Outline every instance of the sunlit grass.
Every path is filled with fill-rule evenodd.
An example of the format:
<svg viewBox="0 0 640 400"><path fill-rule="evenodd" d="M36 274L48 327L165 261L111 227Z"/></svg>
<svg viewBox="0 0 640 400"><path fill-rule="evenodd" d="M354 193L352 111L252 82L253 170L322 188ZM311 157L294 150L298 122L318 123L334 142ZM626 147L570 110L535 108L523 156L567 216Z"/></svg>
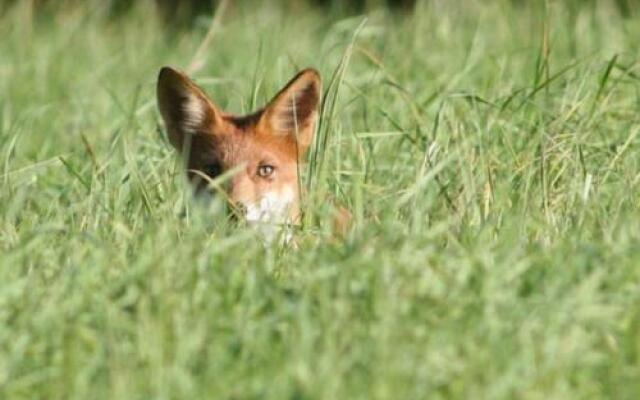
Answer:
<svg viewBox="0 0 640 400"><path fill-rule="evenodd" d="M0 398L84 399L209 398L238 399L598 398L633 399L640 397L640 63L640 15L623 18L609 2L514 5L510 2L432 1L419 5L413 15L374 10L365 15L343 17L300 6L293 11L265 4L229 7L194 78L224 110L243 114L264 103L300 68L311 66L321 71L326 95L316 142L309 156L305 224L298 234L298 249L263 244L252 230L229 225L222 203L203 204L191 198L178 161L165 138L155 104L155 78L161 65L187 68L209 27L208 18L199 19L192 30L169 30L143 2L122 18L111 19L100 9L70 9L47 18L34 15L20 2L0 19ZM353 227L344 240L331 235L329 198L347 206L353 216Z"/></svg>

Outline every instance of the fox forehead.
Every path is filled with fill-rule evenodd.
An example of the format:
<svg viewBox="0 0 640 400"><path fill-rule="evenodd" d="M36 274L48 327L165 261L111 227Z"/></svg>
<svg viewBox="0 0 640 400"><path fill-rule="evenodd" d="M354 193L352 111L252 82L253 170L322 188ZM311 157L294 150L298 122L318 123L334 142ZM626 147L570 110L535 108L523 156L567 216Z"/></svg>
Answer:
<svg viewBox="0 0 640 400"><path fill-rule="evenodd" d="M276 159L282 162L295 162L297 158L297 149L294 143L278 139L262 131L257 121L261 114L257 113L247 116L238 117L234 116L224 116L225 123L211 129L205 137L210 143L206 146L194 147L192 150L207 149L208 156L214 158L225 167L231 167L243 163L254 163L271 159Z"/></svg>

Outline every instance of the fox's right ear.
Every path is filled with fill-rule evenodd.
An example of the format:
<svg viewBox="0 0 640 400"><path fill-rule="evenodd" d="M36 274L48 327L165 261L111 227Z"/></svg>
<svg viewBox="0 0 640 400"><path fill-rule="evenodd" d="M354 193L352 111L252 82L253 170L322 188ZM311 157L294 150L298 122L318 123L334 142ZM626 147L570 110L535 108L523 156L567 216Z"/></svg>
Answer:
<svg viewBox="0 0 640 400"><path fill-rule="evenodd" d="M157 98L158 106L166 127L170 141L175 148L181 151L184 139L188 135L210 132L220 118L220 113L199 87L184 74L169 67L163 67L160 71L157 84Z"/></svg>

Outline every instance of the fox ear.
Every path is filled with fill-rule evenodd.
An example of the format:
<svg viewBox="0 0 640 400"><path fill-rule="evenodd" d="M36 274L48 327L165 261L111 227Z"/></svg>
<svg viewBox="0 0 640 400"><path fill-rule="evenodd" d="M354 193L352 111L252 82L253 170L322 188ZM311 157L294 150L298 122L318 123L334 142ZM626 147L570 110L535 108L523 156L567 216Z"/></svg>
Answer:
<svg viewBox="0 0 640 400"><path fill-rule="evenodd" d="M305 69L296 75L266 106L261 117L261 124L272 134L289 137L297 143L301 153L305 151L311 143L313 135L318 106L321 94L321 82L319 73L313 69Z"/></svg>
<svg viewBox="0 0 640 400"><path fill-rule="evenodd" d="M214 125L219 121L220 113L199 87L184 74L169 67L163 67L160 71L157 84L157 100L159 109L167 129L169 140L176 149L181 150L185 136L209 132Z"/></svg>

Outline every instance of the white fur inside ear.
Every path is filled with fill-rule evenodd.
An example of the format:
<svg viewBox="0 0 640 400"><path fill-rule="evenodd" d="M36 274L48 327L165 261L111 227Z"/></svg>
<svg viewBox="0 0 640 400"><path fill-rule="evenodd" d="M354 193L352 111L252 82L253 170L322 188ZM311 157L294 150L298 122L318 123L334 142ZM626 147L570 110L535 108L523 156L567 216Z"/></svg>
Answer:
<svg viewBox="0 0 640 400"><path fill-rule="evenodd" d="M311 121L315 120L316 112L314 111L310 112L300 109L301 105L300 102L304 94L304 90L297 90L291 92L286 98L275 107L271 120L271 125L276 132L283 134L289 133L304 129L309 123Z"/></svg>
<svg viewBox="0 0 640 400"><path fill-rule="evenodd" d="M272 120L273 127L277 132L286 133L292 129L296 128L295 118L296 114L296 107L295 98L294 94L283 104L276 108L274 116Z"/></svg>
<svg viewBox="0 0 640 400"><path fill-rule="evenodd" d="M191 93L186 93L186 98L182 104L183 118L181 122L183 131L190 134L195 134L202 127L205 122L206 116L205 103L195 95Z"/></svg>

